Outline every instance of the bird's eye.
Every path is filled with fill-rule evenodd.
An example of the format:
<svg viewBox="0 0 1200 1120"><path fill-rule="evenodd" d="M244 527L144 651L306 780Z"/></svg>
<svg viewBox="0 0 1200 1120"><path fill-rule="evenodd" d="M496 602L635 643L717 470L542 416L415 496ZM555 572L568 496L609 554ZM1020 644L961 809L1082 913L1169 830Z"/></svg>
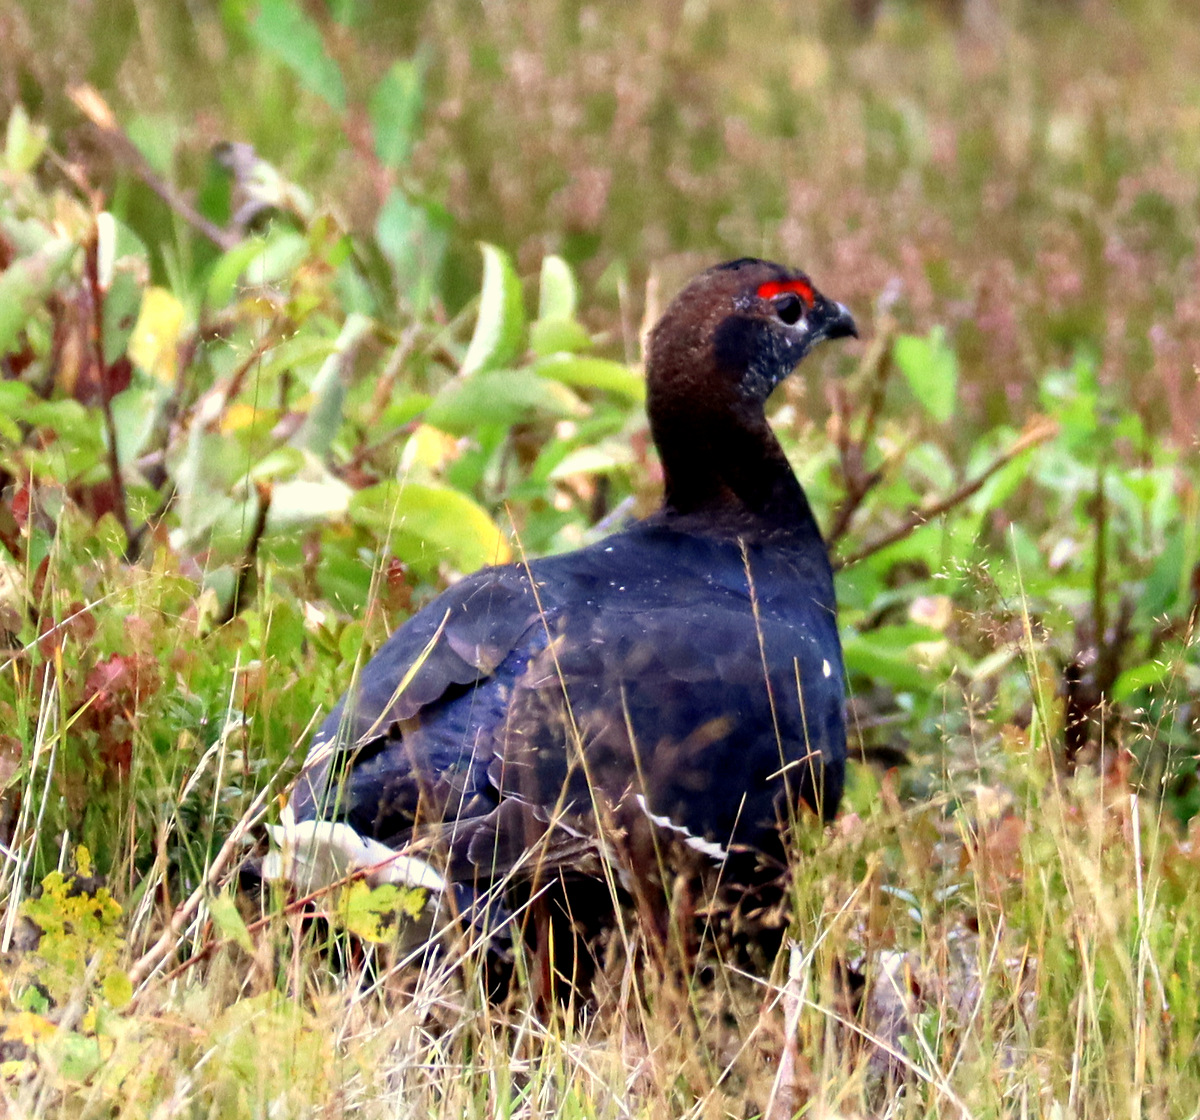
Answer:
<svg viewBox="0 0 1200 1120"><path fill-rule="evenodd" d="M799 321L803 313L804 305L798 294L788 292L783 294L776 299L774 304L776 313L780 320L789 325L794 325Z"/></svg>

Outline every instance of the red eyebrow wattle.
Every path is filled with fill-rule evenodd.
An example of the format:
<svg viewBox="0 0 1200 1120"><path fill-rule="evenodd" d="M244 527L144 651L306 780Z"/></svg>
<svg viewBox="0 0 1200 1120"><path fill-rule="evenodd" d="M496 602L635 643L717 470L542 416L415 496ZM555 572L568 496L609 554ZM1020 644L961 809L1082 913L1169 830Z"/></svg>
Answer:
<svg viewBox="0 0 1200 1120"><path fill-rule="evenodd" d="M794 279L785 281L771 281L760 285L756 292L760 299L768 300L787 292L796 293L809 307L814 303L813 287L804 280Z"/></svg>

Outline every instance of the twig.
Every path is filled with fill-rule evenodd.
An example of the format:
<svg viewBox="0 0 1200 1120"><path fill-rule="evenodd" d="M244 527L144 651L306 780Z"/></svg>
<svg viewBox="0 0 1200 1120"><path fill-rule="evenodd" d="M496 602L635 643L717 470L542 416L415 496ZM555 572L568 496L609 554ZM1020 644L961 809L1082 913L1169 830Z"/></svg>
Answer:
<svg viewBox="0 0 1200 1120"><path fill-rule="evenodd" d="M412 351L417 334L417 326L414 322L408 326L401 335L378 378L372 395L371 412L373 416L381 415L390 401L395 382L405 362Z"/></svg>
<svg viewBox="0 0 1200 1120"><path fill-rule="evenodd" d="M1106 593L1107 589L1108 516L1109 510L1106 489L1106 465L1103 455L1097 472L1094 515L1095 531L1093 582L1093 616L1097 651L1100 656L1106 646L1108 626Z"/></svg>
<svg viewBox="0 0 1200 1120"><path fill-rule="evenodd" d="M1024 432L981 473L949 494L913 512L897 527L848 556L838 558L834 563L835 570L857 563L903 539L935 517L939 516L965 501L979 491L987 480L1025 451L1054 437L1058 431L1057 422L1045 418L1036 418Z"/></svg>
<svg viewBox="0 0 1200 1120"><path fill-rule="evenodd" d="M280 340L282 333L280 319L272 319L267 331L255 343L249 352L223 385L219 384L203 396L193 408L201 413L206 423L214 423L226 406L241 390L250 371L255 368L270 349Z"/></svg>
<svg viewBox="0 0 1200 1120"><path fill-rule="evenodd" d="M234 326L236 317L224 311L211 317L207 317L178 344L175 381L170 394L160 410L146 444L148 449L139 459L139 469L149 484L156 489L161 489L169 477L165 461L172 434L186 419L197 405L197 401L189 401L189 377L200 343L223 338ZM274 320L264 339L256 343L254 355L249 361L254 362L273 342ZM154 454L158 456L157 461L149 461ZM234 378L241 371L235 371Z"/></svg>
<svg viewBox="0 0 1200 1120"><path fill-rule="evenodd" d="M199 330L181 348L176 386L156 425L163 448L150 454L157 455L159 460L143 470L147 477L156 488L165 485L158 505L145 521L129 538L124 559L133 564L140 555L142 542L147 534L155 528L168 511L176 496L176 488L165 470L165 450L170 441L172 430L190 423L194 414L198 413L202 424L215 427L229 402L240 390L249 372L279 339L274 320L269 330L254 345L249 353L224 383L216 385L198 400L184 407L180 403L184 396L184 372L190 367L191 356L203 332ZM146 463L152 456L146 455L140 462Z"/></svg>
<svg viewBox="0 0 1200 1120"><path fill-rule="evenodd" d="M108 466L112 481L114 510L127 542L127 549L134 537L134 533L129 519L124 482L120 466L117 442L117 432L111 404L111 398L106 388L102 388L101 393L102 411L106 429Z"/></svg>
<svg viewBox="0 0 1200 1120"><path fill-rule="evenodd" d="M125 536L127 547L134 537L129 517L124 479L120 464L117 433L112 407L112 371L105 358L104 313L105 290L101 286L99 271L99 227L94 224L85 252L84 283L87 293L91 318L89 333L96 370L96 377L107 439L107 458L113 493L114 512Z"/></svg>
<svg viewBox="0 0 1200 1120"><path fill-rule="evenodd" d="M89 84L79 84L68 88L68 96L80 111L93 125L107 144L120 156L123 163L132 168L137 177L172 210L224 252L237 245L240 239L237 233L221 228L202 215L191 203L156 173L120 126L114 114L99 92Z"/></svg>

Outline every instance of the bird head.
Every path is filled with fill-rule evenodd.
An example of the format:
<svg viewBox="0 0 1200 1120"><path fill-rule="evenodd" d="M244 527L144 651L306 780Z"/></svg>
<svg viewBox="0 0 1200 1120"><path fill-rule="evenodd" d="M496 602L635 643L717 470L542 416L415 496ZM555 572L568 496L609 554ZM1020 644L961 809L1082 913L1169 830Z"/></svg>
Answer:
<svg viewBox="0 0 1200 1120"><path fill-rule="evenodd" d="M745 258L712 267L695 279L673 300L649 338L648 362L651 402L656 395L698 392L724 401L724 407L749 406L760 409L774 389L819 341L857 335L856 323L846 307L821 295L804 273L767 261Z"/></svg>

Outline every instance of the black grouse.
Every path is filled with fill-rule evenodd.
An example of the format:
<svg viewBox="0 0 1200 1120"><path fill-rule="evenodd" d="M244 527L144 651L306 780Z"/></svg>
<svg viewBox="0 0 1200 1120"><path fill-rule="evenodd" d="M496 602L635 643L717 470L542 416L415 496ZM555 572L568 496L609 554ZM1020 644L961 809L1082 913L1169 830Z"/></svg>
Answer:
<svg viewBox="0 0 1200 1120"><path fill-rule="evenodd" d="M495 917L494 904L481 902L493 888L563 873L602 876L605 862L638 894L649 879L661 893L663 867L740 866L746 879L784 857L780 833L802 800L827 819L836 812L843 786L845 751L843 670L830 562L810 505L765 417L766 398L820 340L857 335L850 312L819 293L804 274L767 261L742 259L710 268L679 293L650 335L646 365L649 423L666 478L662 509L646 519L579 551L475 572L418 612L384 644L316 735L290 805L293 835L323 828L362 843L358 865L373 863L388 849L402 851L405 881L451 886L457 909Z"/></svg>

